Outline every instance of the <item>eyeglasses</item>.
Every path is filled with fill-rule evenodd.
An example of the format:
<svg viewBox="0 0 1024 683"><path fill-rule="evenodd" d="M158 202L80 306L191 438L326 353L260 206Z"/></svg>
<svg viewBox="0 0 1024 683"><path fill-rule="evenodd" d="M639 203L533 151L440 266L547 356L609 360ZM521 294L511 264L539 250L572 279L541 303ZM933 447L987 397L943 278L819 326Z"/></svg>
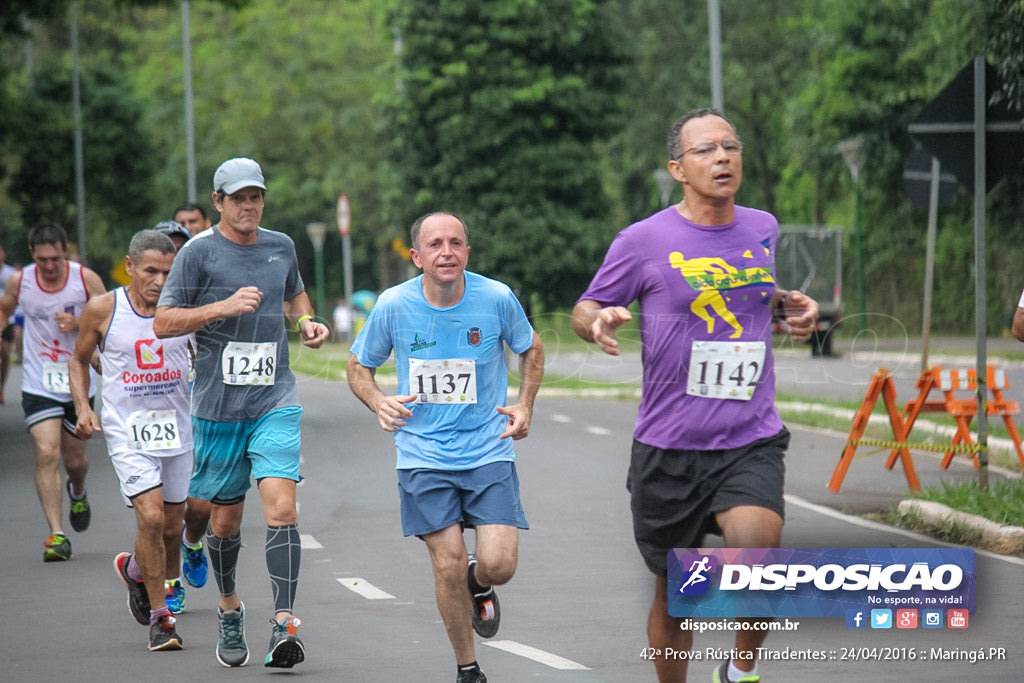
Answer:
<svg viewBox="0 0 1024 683"><path fill-rule="evenodd" d="M742 143L737 140L726 140L719 142L714 142L710 141L702 143L684 151L680 156L680 158L685 155L691 153L699 159L705 159L710 157L720 145L725 154L736 156L742 153Z"/></svg>

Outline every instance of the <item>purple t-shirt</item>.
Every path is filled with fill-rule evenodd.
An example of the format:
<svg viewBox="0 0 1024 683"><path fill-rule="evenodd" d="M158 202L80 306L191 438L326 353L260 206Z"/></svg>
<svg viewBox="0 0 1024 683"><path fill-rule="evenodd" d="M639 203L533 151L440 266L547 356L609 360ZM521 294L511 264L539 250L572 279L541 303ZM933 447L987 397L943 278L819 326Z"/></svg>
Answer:
<svg viewBox="0 0 1024 683"><path fill-rule="evenodd" d="M774 364L771 346L772 297L776 288L774 260L778 229L777 221L770 213L737 206L733 223L720 226L701 226L684 219L673 206L621 230L610 246L604 262L579 300L593 300L604 306L625 306L639 300L644 375L643 393L633 437L644 444L667 449L712 450L736 448L778 433L783 426L774 404Z"/></svg>

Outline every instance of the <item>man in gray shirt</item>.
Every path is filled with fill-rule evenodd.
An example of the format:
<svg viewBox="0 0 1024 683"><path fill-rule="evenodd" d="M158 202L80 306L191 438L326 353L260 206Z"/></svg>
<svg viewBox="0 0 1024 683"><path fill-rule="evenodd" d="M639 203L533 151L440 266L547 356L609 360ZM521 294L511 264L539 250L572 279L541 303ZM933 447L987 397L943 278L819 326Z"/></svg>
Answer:
<svg viewBox="0 0 1024 683"><path fill-rule="evenodd" d="M225 161L215 172L212 201L221 218L218 224L187 242L178 254L161 295L154 321L154 332L160 338L196 333L196 378L191 404L196 464L188 495L213 502L207 546L220 594L218 660L227 667L244 666L250 659L244 631L245 611L234 587L244 502L251 475L256 480L267 525L266 556L275 602L275 621L264 666L289 668L304 660L304 646L296 635L300 620L292 614L301 552L297 526L296 485L299 480L301 408L289 362L285 317L296 326L305 346L318 349L329 336L329 327L312 319L313 310L298 270L294 244L289 236L260 227L266 189L261 167L252 159L236 158Z"/></svg>

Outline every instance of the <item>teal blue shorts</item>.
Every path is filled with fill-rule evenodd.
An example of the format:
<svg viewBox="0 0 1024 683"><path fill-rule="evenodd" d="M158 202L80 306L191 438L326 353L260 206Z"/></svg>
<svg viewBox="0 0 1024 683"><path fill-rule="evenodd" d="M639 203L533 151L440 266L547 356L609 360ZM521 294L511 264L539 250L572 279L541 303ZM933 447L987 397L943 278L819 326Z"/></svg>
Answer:
<svg viewBox="0 0 1024 683"><path fill-rule="evenodd" d="M258 420L250 422L218 422L192 417L195 463L195 469L190 481L189 496L212 501L221 504L232 504L243 500L250 486L250 476L258 482L267 476L302 481L299 472L301 440L300 431L302 407L288 407L272 411Z"/></svg>

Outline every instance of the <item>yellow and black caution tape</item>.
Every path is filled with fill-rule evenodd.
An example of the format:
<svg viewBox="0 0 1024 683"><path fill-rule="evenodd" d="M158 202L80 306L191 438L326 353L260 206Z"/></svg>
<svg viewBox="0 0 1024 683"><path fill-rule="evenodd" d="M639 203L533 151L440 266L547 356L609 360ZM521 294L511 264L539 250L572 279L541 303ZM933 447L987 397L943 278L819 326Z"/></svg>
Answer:
<svg viewBox="0 0 1024 683"><path fill-rule="evenodd" d="M855 446L874 446L890 450L900 449L933 451L942 453L951 452L961 454L977 454L984 450L981 444L946 444L929 442L899 441L889 441L877 439L852 439L847 442Z"/></svg>

